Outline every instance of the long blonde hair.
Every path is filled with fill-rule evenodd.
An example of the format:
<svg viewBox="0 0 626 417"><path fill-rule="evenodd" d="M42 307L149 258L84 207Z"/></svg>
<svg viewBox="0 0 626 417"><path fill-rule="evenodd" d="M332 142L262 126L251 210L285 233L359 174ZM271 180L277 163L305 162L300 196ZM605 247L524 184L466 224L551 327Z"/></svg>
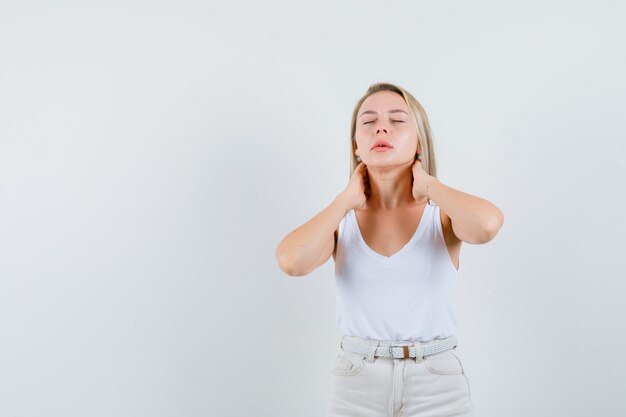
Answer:
<svg viewBox="0 0 626 417"><path fill-rule="evenodd" d="M355 135L358 112L362 104L370 95L380 91L391 91L401 95L404 99L413 116L413 120L417 128L419 142L421 151L420 156L422 167L430 176L437 177L436 172L435 152L434 150L431 130L425 110L415 97L403 88L393 84L380 82L371 85L363 96L359 100L355 106L353 111L350 131L351 151L350 157L351 161L349 179L359 163L354 152L357 148Z"/></svg>

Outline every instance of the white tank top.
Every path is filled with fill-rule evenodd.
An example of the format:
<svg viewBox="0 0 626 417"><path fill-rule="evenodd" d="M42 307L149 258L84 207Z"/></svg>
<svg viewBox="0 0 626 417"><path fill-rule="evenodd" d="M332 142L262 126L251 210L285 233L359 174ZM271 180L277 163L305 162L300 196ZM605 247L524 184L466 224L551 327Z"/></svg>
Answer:
<svg viewBox="0 0 626 417"><path fill-rule="evenodd" d="M457 324L455 319L454 300L457 272L450 257L444 240L439 207L431 199L424 209L423 214L415 233L408 243L397 252L389 257L377 253L367 245L360 232L354 210L350 210L339 223L335 267L336 309L336 323L341 334L386 341L427 341L444 338L457 333Z"/></svg>

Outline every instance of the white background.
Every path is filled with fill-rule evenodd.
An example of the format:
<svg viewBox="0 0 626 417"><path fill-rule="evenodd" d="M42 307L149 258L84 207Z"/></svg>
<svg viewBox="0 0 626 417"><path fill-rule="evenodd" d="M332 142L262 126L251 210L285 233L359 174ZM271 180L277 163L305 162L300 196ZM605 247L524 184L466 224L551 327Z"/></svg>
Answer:
<svg viewBox="0 0 626 417"><path fill-rule="evenodd" d="M471 383L472 398L478 417L624 416L626 409L624 217L626 160L625 5L616 1L457 1L245 2L235 3L163 1L54 2L1 0L0 9L0 416L41 416L324 416L332 365L338 351L332 259L307 277L289 278L278 267L273 253L281 238L325 208L347 183L349 170L349 125L352 108L370 84L386 80L408 89L425 107L434 132L440 180L451 187L486 198L502 209L506 220L496 239L484 245L462 245L458 283L459 352Z"/></svg>

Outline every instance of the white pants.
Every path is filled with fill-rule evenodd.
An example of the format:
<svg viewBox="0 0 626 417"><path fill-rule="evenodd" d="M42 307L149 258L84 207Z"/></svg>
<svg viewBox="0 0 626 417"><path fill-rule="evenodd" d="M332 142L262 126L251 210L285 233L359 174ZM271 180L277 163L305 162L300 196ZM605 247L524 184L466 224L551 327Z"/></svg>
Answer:
<svg viewBox="0 0 626 417"><path fill-rule="evenodd" d="M367 354L354 353L341 348L331 372L331 376L326 417L475 417L470 395L469 380L465 373L455 347L427 357L422 360L373 356L373 351ZM349 337L368 344L384 345L390 343L358 338L354 336L343 336L344 339Z"/></svg>

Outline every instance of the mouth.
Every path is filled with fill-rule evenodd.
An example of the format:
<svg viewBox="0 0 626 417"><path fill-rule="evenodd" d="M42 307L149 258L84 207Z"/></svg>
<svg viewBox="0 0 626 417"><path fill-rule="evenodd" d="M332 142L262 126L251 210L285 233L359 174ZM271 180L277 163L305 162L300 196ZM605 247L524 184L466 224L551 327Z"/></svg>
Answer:
<svg viewBox="0 0 626 417"><path fill-rule="evenodd" d="M371 149L372 150L380 148L389 148L389 149L393 148L390 143L384 140L379 140L375 142Z"/></svg>

